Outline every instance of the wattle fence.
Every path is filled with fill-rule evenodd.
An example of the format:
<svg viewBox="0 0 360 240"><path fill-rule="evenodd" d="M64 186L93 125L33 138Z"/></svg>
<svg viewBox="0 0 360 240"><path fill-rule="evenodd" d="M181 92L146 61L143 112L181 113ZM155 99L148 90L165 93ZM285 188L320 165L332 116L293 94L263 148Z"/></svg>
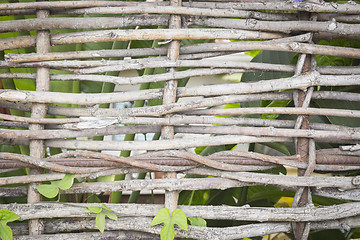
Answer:
<svg viewBox="0 0 360 240"><path fill-rule="evenodd" d="M358 175L360 168L360 65L360 4L352 1L345 3L314 1L251 0L228 1L168 1L49 1L0 3L0 77L2 85L0 91L0 142L2 146L0 154L0 209L9 209L20 217L18 222L9 223L15 239L158 239L162 225L150 226L152 219L164 206L171 211L179 207L189 218L201 218L209 221L207 227L188 225L188 231L175 227L175 238L214 239L239 239L276 233L293 233L295 239L307 239L310 231L336 229L346 232L360 227L360 179ZM191 204L190 200L180 202L179 195L187 191L245 189L256 186L273 186L294 198L291 207L254 206L236 199L236 204ZM117 192L155 191L164 192L164 203L113 203ZM86 201L96 195L103 200L108 193L107 206L118 216L117 220L106 219L105 232L100 234L95 222L96 214L84 211L87 207L103 205ZM60 195L49 201L36 188L41 184L62 179L66 176L75 176L75 183L69 188L60 189ZM188 78L242 73L242 79L198 86L186 86ZM256 50L262 50L249 63L222 57ZM133 136L139 133L155 133L153 140L137 141ZM125 177L135 173L145 177L146 173L156 173L157 178L131 179ZM280 174L284 166L297 169L297 176ZM315 197L331 199L326 205L312 203ZM132 103L130 108L112 108L113 103ZM123 86L140 85L138 90L122 91ZM127 135L123 141L103 136ZM231 226L215 225L229 220L237 223ZM264 145L273 150L268 152L255 150ZM111 181L94 181L105 176L113 176ZM249 146L250 151L238 150L241 144ZM137 76L127 76L124 72L136 72ZM107 151L121 151L121 155L111 154Z"/></svg>

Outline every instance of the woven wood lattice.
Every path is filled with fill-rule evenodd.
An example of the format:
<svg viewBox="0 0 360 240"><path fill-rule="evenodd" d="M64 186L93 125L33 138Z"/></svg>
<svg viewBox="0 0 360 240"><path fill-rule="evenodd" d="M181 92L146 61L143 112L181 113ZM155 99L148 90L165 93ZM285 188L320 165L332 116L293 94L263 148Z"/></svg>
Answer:
<svg viewBox="0 0 360 240"><path fill-rule="evenodd" d="M349 124L346 119L359 120L360 110L352 107L359 103L360 68L356 62L360 57L360 49L353 46L323 44L335 39L360 40L360 5L354 1L342 4L318 1L245 0L235 1L191 1L171 0L167 2L79 1L21 2L0 4L0 14L5 20L0 22L0 52L4 53L0 66L0 77L2 84L0 91L0 142L3 146L29 146L29 154L6 151L0 152L0 172L5 173L18 169L30 168L28 175L18 176L2 175L0 182L1 209L8 209L18 214L23 222L10 225L16 239L159 239L161 226L150 226L150 221L164 205L171 211L178 208L184 211L186 216L214 220L246 221L250 224L227 227L205 227L189 226L188 232L176 228L176 237L203 239L238 239L282 232L292 232L296 239L307 239L310 230L339 229L343 231L360 227L359 178L356 173L360 170L359 123ZM64 196L89 196L97 193L127 191L164 190L165 204L107 204L120 218L116 221L108 219L104 235L96 231L95 215L83 211L86 207L100 204L72 201L69 197L67 202L46 201L35 188L41 183L62 179L66 173L74 174L79 179L90 180L82 183L76 182L70 189L59 191ZM292 206L287 208L214 205L189 206L179 204L179 192L185 190L227 189L255 186L277 186L282 190L295 192ZM242 62L220 57L259 49L269 53L294 53L292 63L251 61ZM186 86L187 80L192 77L232 74L247 73L251 81L226 82L196 86ZM294 149L294 154L283 155L253 151L230 150L225 147L243 144L275 146L280 144ZM107 182L89 182L102 176L163 171L163 178L149 179L131 179ZM325 66L318 64L316 57L352 59L352 66ZM8 88L5 83L24 80L36 82L35 89ZM268 173L279 166L297 168L297 176ZM131 138L136 133L160 133L160 139L138 141ZM82 84L83 88L78 91L50 88L61 81L73 85ZM314 206L312 196L332 198L336 204L325 206ZM193 148L223 146L222 151L210 154L196 154ZM96 43L113 45L122 44L121 48L78 48ZM27 203L14 204L5 200L13 197L27 197ZM123 141L101 138L120 134L131 136ZM132 102L132 108L111 108L112 104ZM269 79L261 79L260 74L269 72L281 74ZM86 85L99 84L98 92L86 91ZM121 91L125 86L140 85L139 90ZM128 76L123 73L137 70L138 76ZM227 108L223 106L240 103L241 107ZM121 151L121 155L110 154L103 151ZM191 178L179 178L180 174L195 176ZM61 46L70 46L71 51L63 51ZM313 172L321 172L323 176L313 176ZM7 33L19 33L15 38ZM165 69L161 73L150 69ZM336 119L345 119L342 125ZM55 155L50 149L59 149ZM147 151L139 155L134 151Z"/></svg>

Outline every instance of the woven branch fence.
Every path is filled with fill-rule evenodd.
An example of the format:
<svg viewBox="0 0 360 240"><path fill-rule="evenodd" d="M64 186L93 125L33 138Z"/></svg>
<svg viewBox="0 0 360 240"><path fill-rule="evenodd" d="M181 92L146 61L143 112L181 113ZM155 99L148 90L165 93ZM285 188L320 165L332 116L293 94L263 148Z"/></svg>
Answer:
<svg viewBox="0 0 360 240"><path fill-rule="evenodd" d="M159 239L161 226L150 226L151 220L161 208L182 209L187 216L209 220L230 220L244 223L225 227L210 226L206 227L192 226L186 231L176 228L176 238L215 239L238 239L277 233L293 233L296 239L307 239L311 230L339 229L343 231L360 227L360 179L357 173L360 169L360 125L347 124L346 119L360 122L360 108L350 108L360 102L360 67L355 64L348 66L318 65L315 57L351 59L354 63L360 59L360 49L353 46L318 44L325 40L343 39L360 42L360 4L350 1L343 4L319 1L244 0L234 1L191 1L171 0L167 2L82 1L16 2L0 4L0 14L5 20L0 22L0 50L5 54L0 64L0 77L3 86L0 90L0 143L4 146L29 146L29 154L6 151L0 152L0 173L7 173L18 169L29 168L28 175L2 175L0 182L1 209L8 209L19 215L21 222L10 223L15 239ZM110 203L106 205L118 215L118 221L107 219L104 234L97 231L94 213L83 212L87 207L102 205L83 201L46 201L35 188L41 184L62 179L69 173L86 182L77 182L69 189L59 191L62 196L91 196L97 193L164 190L164 202L155 204ZM284 208L218 205L179 205L179 192L187 190L195 190L243 188L262 185L278 187L282 190L295 192L292 206ZM285 155L226 149L208 155L195 153L193 148L261 143L271 145L294 146L295 154ZM186 86L184 79L237 73L250 74L278 72L283 77L197 86ZM253 50L290 53L296 56L294 64L250 62L240 62L225 58L214 58ZM103 86L124 86L141 84L139 90L124 91L78 92L50 89L51 83L99 83ZM152 179L128 179L108 182L90 181L104 176L164 172L163 177ZM137 133L161 133L161 138L145 141L108 139L103 141L102 136ZM76 46L88 43L107 43L127 43L122 49L76 49L60 52L61 45ZM12 80L36 82L35 89L7 88L5 82ZM331 198L340 202L325 206L313 205L312 196ZM280 166L297 168L297 176L270 172ZM132 108L109 108L109 104L135 102ZM157 42L140 48L130 47L131 42ZM27 203L16 203L5 200L16 197L27 197ZM261 102L287 102L287 106L251 104ZM329 101L333 103L342 102L350 106L313 104ZM317 119L344 119L343 125ZM125 71L137 71L142 74L131 77L124 75ZM165 71L152 74L143 72L162 67ZM242 107L226 108L222 106L239 103ZM120 156L103 151L123 151ZM144 100L162 103L144 105ZM55 154L50 154L48 149L61 149ZM247 117L260 115L280 117ZM324 173L320 177L312 172Z"/></svg>

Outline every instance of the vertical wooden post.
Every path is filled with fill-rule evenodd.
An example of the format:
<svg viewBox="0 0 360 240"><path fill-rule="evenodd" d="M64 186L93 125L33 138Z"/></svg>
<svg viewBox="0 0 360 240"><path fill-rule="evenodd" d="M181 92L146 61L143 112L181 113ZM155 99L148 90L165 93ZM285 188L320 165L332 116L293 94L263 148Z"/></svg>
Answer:
<svg viewBox="0 0 360 240"><path fill-rule="evenodd" d="M309 162L309 146L310 138L297 138L297 153L299 157L300 162ZM296 193L293 204L294 207L303 207L308 204L311 197L310 189L307 187L303 188L299 188ZM303 223L299 223L293 224L293 229L296 240L307 240L310 228L309 224ZM301 71L303 74L311 71L311 64L312 62L311 55L306 55ZM305 101L307 93L306 91L298 91L298 107L307 107ZM300 129L310 129L310 117L307 115L303 116L301 126L300 124ZM300 12L300 20L310 20L310 13L306 12ZM306 170L302 169L298 169L298 176L302 176L306 175ZM312 151L315 151L315 145L312 141L313 148ZM308 91L311 89L307 89Z"/></svg>
<svg viewBox="0 0 360 240"><path fill-rule="evenodd" d="M36 87L36 91L48 91L50 84L49 80L50 78L50 69L41 67L37 68ZM36 43L37 53L44 54L48 53L50 49L50 36L48 30L44 30L42 31L38 31L37 34ZM38 158L43 158L45 154L44 140L31 140L29 146L30 144L30 156ZM36 104L38 103L32 105L31 114L31 118L45 118L47 111L47 104ZM29 235L37 235L41 234L43 230L43 226L37 218L33 220L29 220ZM28 203L33 203L41 201L41 195L36 192L35 189L38 184L29 184L28 191ZM37 18L48 18L51 13L47 10L38 10L36 14ZM30 130L39 130L43 129L43 125L37 124L30 124L29 127ZM31 169L29 174L41 174L41 169Z"/></svg>
<svg viewBox="0 0 360 240"><path fill-rule="evenodd" d="M163 105L174 103L176 101L176 97L177 85L178 81L176 80L165 81L163 99ZM169 209L170 213L177 208L178 196L178 191L165 191L165 207ZM170 61L175 61L179 58L180 41L174 40L170 42L168 50L168 57ZM161 130L161 135L162 139L174 139L174 126L163 126ZM171 15L170 19L169 28L174 29L181 28L181 17L177 15ZM170 0L170 6L181 6L181 0ZM165 173L165 178L176 178L176 173L172 172L173 173ZM177 68L171 68L167 71L171 72L175 72ZM167 115L164 117L168 117L171 115Z"/></svg>

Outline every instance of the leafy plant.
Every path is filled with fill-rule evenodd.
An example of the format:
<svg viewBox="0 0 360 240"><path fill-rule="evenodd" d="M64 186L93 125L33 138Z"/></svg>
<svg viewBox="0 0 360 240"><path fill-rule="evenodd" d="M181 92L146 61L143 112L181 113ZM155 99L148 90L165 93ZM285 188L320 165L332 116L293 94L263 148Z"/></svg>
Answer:
<svg viewBox="0 0 360 240"><path fill-rule="evenodd" d="M53 181L52 180L50 184L43 184L39 186L36 188L39 192L39 193L48 198L52 198L56 197L59 193L59 189L64 190L69 189L73 184L75 174L66 174L62 180Z"/></svg>
<svg viewBox="0 0 360 240"><path fill-rule="evenodd" d="M164 208L160 210L159 211L154 218L151 223L152 226L157 225L163 223L164 225L161 230L160 236L162 240L170 240L174 239L175 235L175 231L174 226L176 224L182 229L186 231L188 230L187 227L187 218L185 214L182 210L178 209L174 210L170 216L170 212L168 208Z"/></svg>
<svg viewBox="0 0 360 240"><path fill-rule="evenodd" d="M84 212L92 213L96 213L96 225L100 232L103 233L105 229L105 217L107 217L113 220L118 220L117 215L108 207L104 204L102 204L102 207L98 207L94 206L95 207L89 207L84 210Z"/></svg>
<svg viewBox="0 0 360 240"><path fill-rule="evenodd" d="M5 240L12 240L13 235L12 232L11 228L8 226L7 225L8 222L11 222L16 220L20 218L18 215L11 211L7 209L0 209L0 239Z"/></svg>

